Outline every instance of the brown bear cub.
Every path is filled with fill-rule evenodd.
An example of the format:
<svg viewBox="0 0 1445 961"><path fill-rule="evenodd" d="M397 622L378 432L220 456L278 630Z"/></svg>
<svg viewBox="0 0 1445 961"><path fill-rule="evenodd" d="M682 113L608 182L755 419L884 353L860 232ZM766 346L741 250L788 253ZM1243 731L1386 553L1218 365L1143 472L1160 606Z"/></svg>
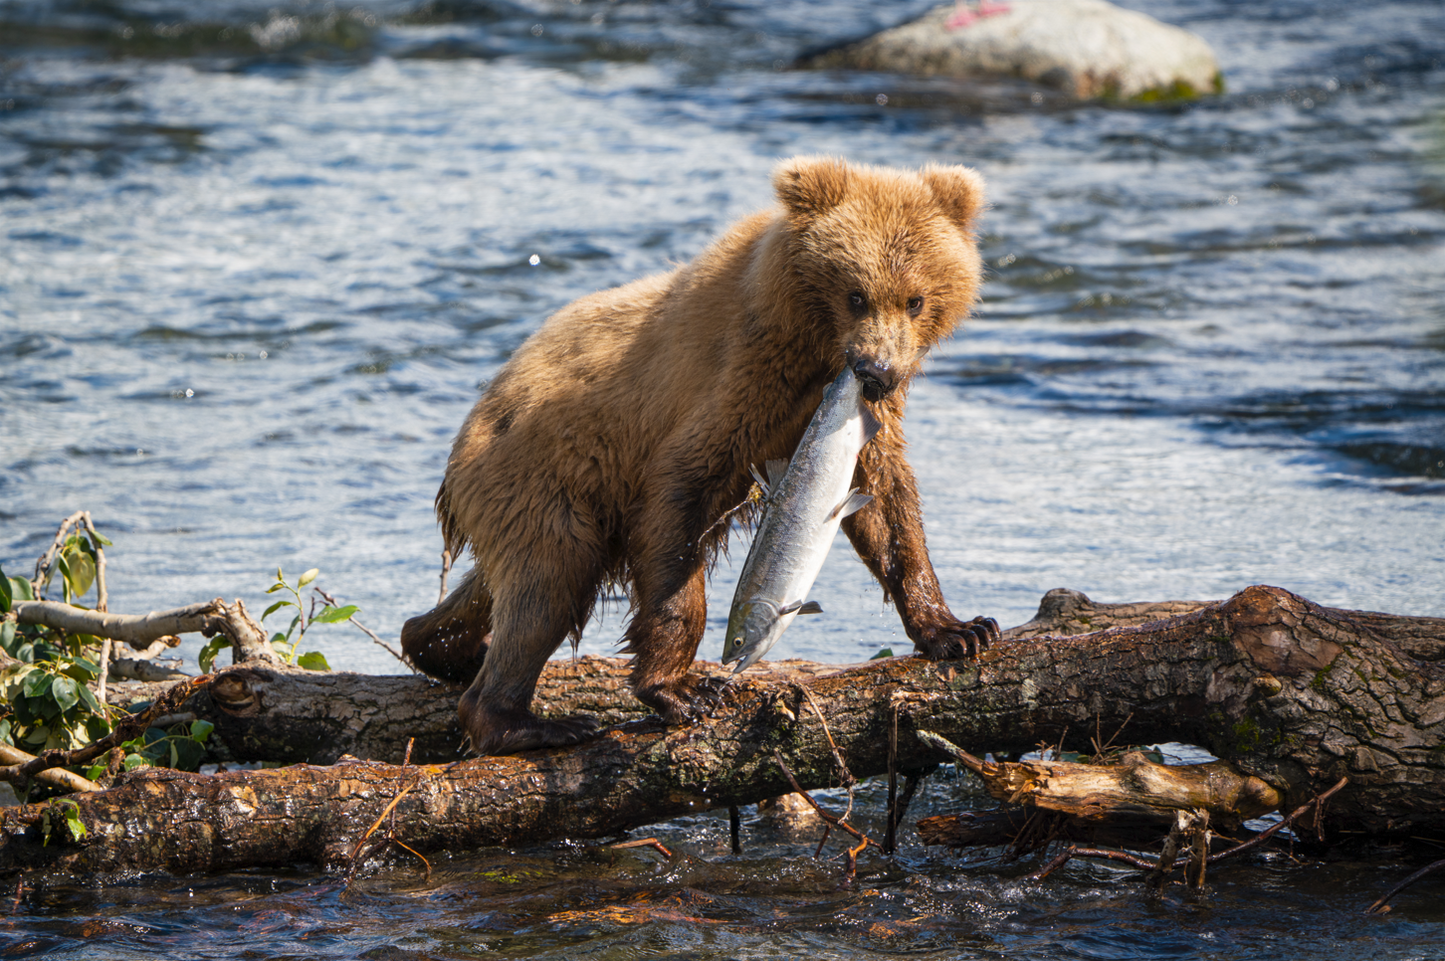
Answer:
<svg viewBox="0 0 1445 961"><path fill-rule="evenodd" d="M918 496L901 429L907 387L927 350L949 334L977 300L981 269L973 231L984 200L981 177L964 166L930 166L915 172L855 165L828 158L796 158L779 166L773 180L780 206L743 219L689 265L577 300L548 319L499 372L469 415L454 444L436 504L445 542L454 553L469 545L475 568L436 610L406 621L402 649L418 668L439 678L472 682L459 703L461 725L478 754L497 754L576 743L597 732L593 718L540 719L528 709L540 671L565 638L579 636L605 584L627 584L633 613L625 635L634 694L671 724L693 719L716 699L716 686L689 672L705 628L705 574L730 525L719 521L749 495L752 465L791 456L827 386L846 365L856 371L882 428L860 456L854 484L874 500L842 523L851 543L896 607L917 651L934 660L964 656L997 638L997 625L984 617L964 623L949 612L927 553Z"/></svg>

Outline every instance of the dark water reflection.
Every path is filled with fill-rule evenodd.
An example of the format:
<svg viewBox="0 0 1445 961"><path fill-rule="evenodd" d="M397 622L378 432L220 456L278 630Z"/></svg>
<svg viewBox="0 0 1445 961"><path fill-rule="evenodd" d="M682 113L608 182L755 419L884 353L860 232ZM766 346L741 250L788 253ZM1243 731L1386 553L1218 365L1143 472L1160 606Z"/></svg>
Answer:
<svg viewBox="0 0 1445 961"><path fill-rule="evenodd" d="M429 880L413 865L397 862L352 881L300 872L238 875L198 879L151 879L105 887L59 886L23 895L1 934L6 956L113 958L306 958L635 957L702 958L909 956L931 958L1271 959L1293 957L1408 959L1438 957L1445 946L1445 912L1437 886L1405 893L1387 918L1365 918L1359 912L1402 872L1380 862L1294 860L1282 851L1218 870L1201 893L1171 887L1159 898L1144 897L1137 874L1108 865L1077 863L1040 885L1023 877L1033 865L929 854L907 841L896 860L864 856L855 881L845 881L839 857L812 858L817 828L777 828L758 818L744 818L745 853L731 855L725 816L674 821L657 832L676 855L670 863L651 849L616 851L601 845L566 844L437 860ZM929 787L921 813L932 813L980 799L947 779ZM859 823L868 832L882 827L870 820L871 798Z"/></svg>
<svg viewBox="0 0 1445 961"><path fill-rule="evenodd" d="M730 221L769 202L767 175L777 157L823 151L875 163L965 162L983 170L994 198L982 242L991 274L980 316L935 354L912 395L908 427L938 573L957 609L1023 622L1046 589L1066 584L1106 601L1224 596L1252 582L1276 583L1331 605L1441 615L1445 583L1445 10L1438 2L1138 1L1131 5L1204 34L1220 53L1230 92L1206 104L1148 109L1074 107L1022 84L971 84L785 70L799 53L905 19L928 2L386 2L328 5L0 0L0 561L9 572L31 565L61 516L85 506L110 536L113 608L153 610L220 595L260 600L273 568L310 568L386 636L433 598L438 542L430 505L452 435L483 382L547 313L580 295L691 258ZM1438 957L1445 954L1439 883L1423 886L1390 917L1365 922L1356 913L1400 874L1377 864L1260 859L1220 874L1208 894L1147 901L1113 868L1080 866L1041 887L1017 880L1028 869L907 852L898 862L868 861L852 887L803 840L725 853L725 824L704 818L662 831L697 860L660 868L649 853L596 854L579 847L490 854L442 864L430 885L400 864L343 889L336 879L306 872L54 889L22 896L0 934L6 954L98 957L847 956L876 952L956 957ZM861 564L837 550L817 587L828 616L792 628L777 653L846 662L904 642ZM339 668L395 670L382 650L334 626L311 637ZM611 653L624 621L614 607L583 638L584 651ZM722 624L742 544L711 584L711 628Z"/></svg>

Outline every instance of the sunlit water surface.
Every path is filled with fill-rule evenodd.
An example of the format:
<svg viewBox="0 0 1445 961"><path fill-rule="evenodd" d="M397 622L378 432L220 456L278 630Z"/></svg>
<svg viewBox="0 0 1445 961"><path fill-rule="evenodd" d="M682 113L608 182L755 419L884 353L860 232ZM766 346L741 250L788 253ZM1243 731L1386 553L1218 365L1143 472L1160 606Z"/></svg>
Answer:
<svg viewBox="0 0 1445 961"><path fill-rule="evenodd" d="M957 613L1026 621L1044 590L1069 585L1101 601L1223 597L1251 583L1274 583L1331 606L1445 614L1445 17L1440 3L1135 2L1130 5L1202 33L1219 53L1230 92L1215 102L1168 109L1076 108L1027 88L785 70L799 52L902 20L928 4L547 2L285 7L263 2L60 4L0 0L0 561L11 574L30 568L64 514L86 507L109 537L112 610L145 612L223 595L261 606L272 572L322 568L321 581L386 638L435 600L440 542L430 507L451 439L482 385L547 314L580 295L688 260L735 219L768 203L771 166L793 153L830 153L879 164L968 163L984 172L994 201L983 228L989 279L979 314L935 353L912 393L907 427L935 566ZM853 956L868 951L954 957L1445 957L1439 881L1384 920L1356 916L1400 872L1373 865L1261 859L1220 876L1209 893L1145 901L1130 874L1080 865L1039 886L1018 880L1030 866L955 861L910 847L897 863L866 859L855 885L800 842L754 841L740 859L726 853L726 823L704 817L665 828L693 860L658 868L656 856L565 847L446 862L425 885L404 866L354 884L305 873L23 893L0 934L15 955L408 958L505 952L531 956ZM846 662L908 642L842 539L813 592L828 614L794 625L773 654ZM307 636L340 669L396 671L388 653L340 624ZM712 578L706 656L715 658L745 538ZM613 653L626 611L611 603L582 638L583 652ZM935 785L923 807L954 804L957 782Z"/></svg>

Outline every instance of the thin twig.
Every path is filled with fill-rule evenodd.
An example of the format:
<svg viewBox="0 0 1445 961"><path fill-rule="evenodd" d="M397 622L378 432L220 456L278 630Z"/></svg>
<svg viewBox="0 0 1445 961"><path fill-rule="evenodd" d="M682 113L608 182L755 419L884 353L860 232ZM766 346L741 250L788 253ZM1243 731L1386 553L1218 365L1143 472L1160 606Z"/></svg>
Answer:
<svg viewBox="0 0 1445 961"><path fill-rule="evenodd" d="M440 586L437 606L439 606L445 601L447 594L447 585L448 575L452 567L454 558L448 546L443 548L442 555L442 568L440 576Z"/></svg>
<svg viewBox="0 0 1445 961"><path fill-rule="evenodd" d="M386 650L405 665L414 674L418 672L403 656L384 641L374 632L360 622L353 615L348 618L348 622L350 622L368 636L372 641ZM340 607L335 597L318 586L312 589L329 605L333 607Z"/></svg>
<svg viewBox="0 0 1445 961"><path fill-rule="evenodd" d="M91 538L92 548L95 554L96 564L96 579L97 597L96 610L103 613L108 612L108 594L105 579L105 568L106 564L101 538L93 523L91 516L88 511L82 511L82 519Z"/></svg>
<svg viewBox="0 0 1445 961"><path fill-rule="evenodd" d="M1094 753L1096 761L1111 747L1133 717L1132 711L1119 726L1109 740L1101 745L1099 741L1100 732L1101 715L1096 713L1096 733L1093 739Z"/></svg>
<svg viewBox="0 0 1445 961"><path fill-rule="evenodd" d="M1166 838L1155 867L1146 880L1146 890L1156 893L1162 888L1177 859L1179 845L1188 817L1187 812L1177 810L1175 820Z"/></svg>
<svg viewBox="0 0 1445 961"><path fill-rule="evenodd" d="M923 770L906 774L903 789L898 800L892 823L895 833L895 844L896 842L896 831L902 824L910 804L919 786L926 777L938 769L939 765L934 764Z"/></svg>
<svg viewBox="0 0 1445 961"><path fill-rule="evenodd" d="M1125 852L1104 849L1082 848L1075 845L1063 851L1038 872L1030 876L1030 880L1041 880L1073 857L1087 857L1121 862L1147 872L1152 872L1157 866L1154 862Z"/></svg>
<svg viewBox="0 0 1445 961"><path fill-rule="evenodd" d="M108 637L103 639L101 646L96 681L96 697L99 703L103 705L107 704L107 684L113 641Z"/></svg>
<svg viewBox="0 0 1445 961"><path fill-rule="evenodd" d="M81 520L85 513L84 511L77 511L62 521L52 543L44 553L37 560L34 577L32 581L33 596L39 599L43 599L43 586L48 572L54 561L56 553L63 547L65 538L70 528Z"/></svg>
<svg viewBox="0 0 1445 961"><path fill-rule="evenodd" d="M854 789L857 783L847 766L839 749L831 734L826 719L806 687L801 684L794 684L803 693L815 713L818 717L830 746L834 759L838 767L841 784L847 789L848 793L847 809L842 817L845 821L851 814L854 802Z"/></svg>
<svg viewBox="0 0 1445 961"><path fill-rule="evenodd" d="M368 830L358 842L352 853L353 865L365 843L381 825L398 804L420 781L422 777L418 776L404 786L391 800Z"/></svg>
<svg viewBox="0 0 1445 961"><path fill-rule="evenodd" d="M826 811L800 787L795 777L784 761L778 751L774 749L773 754L775 761L787 778L794 791L803 797L812 807L825 824L824 842L827 838L829 828L835 826L851 835L860 842L858 848L849 850L849 868L847 876L851 881L856 869L856 855L869 845L880 847L877 843L868 838L842 818Z"/></svg>
<svg viewBox="0 0 1445 961"><path fill-rule="evenodd" d="M1057 855L1035 873L1029 876L1029 880L1041 881L1070 860L1074 855L1076 847L1072 846Z"/></svg>
<svg viewBox="0 0 1445 961"><path fill-rule="evenodd" d="M666 847L656 837L649 837L610 845L609 849L615 850L648 847L655 849L670 861L674 856L673 852Z"/></svg>
<svg viewBox="0 0 1445 961"><path fill-rule="evenodd" d="M892 856L896 851L896 830L899 820L897 813L897 764L899 705L895 702L892 706L888 756L888 797L885 834L883 849L885 855Z"/></svg>
<svg viewBox="0 0 1445 961"><path fill-rule="evenodd" d="M399 846L412 854L422 861L425 869L423 884L429 883L431 870L429 861L422 854L403 842L393 836L390 840Z"/></svg>
<svg viewBox="0 0 1445 961"><path fill-rule="evenodd" d="M1246 842L1208 857L1206 863L1213 864L1259 845L1279 831L1288 826L1316 805L1321 804L1349 783L1348 777L1342 777L1334 786L1298 808L1288 816Z"/></svg>
<svg viewBox="0 0 1445 961"><path fill-rule="evenodd" d="M1365 911L1366 915L1387 913L1390 909L1386 903L1392 898L1422 878L1437 870L1445 867L1445 858L1434 862L1417 871L1391 889Z"/></svg>

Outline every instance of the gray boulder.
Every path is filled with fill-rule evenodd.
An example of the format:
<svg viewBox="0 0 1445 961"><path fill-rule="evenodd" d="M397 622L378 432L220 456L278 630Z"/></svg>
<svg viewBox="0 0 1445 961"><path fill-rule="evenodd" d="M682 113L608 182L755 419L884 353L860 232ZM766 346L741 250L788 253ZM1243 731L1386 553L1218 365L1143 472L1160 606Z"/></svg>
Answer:
<svg viewBox="0 0 1445 961"><path fill-rule="evenodd" d="M803 66L818 68L849 68L935 76L971 77L1014 76L1054 87L1081 99L1108 98L1145 100L1188 97L1223 91L1223 84L1215 55L1207 43L1195 34L1101 0L1008 0L1008 9L950 27L948 21L968 20L967 6L943 5L914 21L809 59Z"/></svg>

